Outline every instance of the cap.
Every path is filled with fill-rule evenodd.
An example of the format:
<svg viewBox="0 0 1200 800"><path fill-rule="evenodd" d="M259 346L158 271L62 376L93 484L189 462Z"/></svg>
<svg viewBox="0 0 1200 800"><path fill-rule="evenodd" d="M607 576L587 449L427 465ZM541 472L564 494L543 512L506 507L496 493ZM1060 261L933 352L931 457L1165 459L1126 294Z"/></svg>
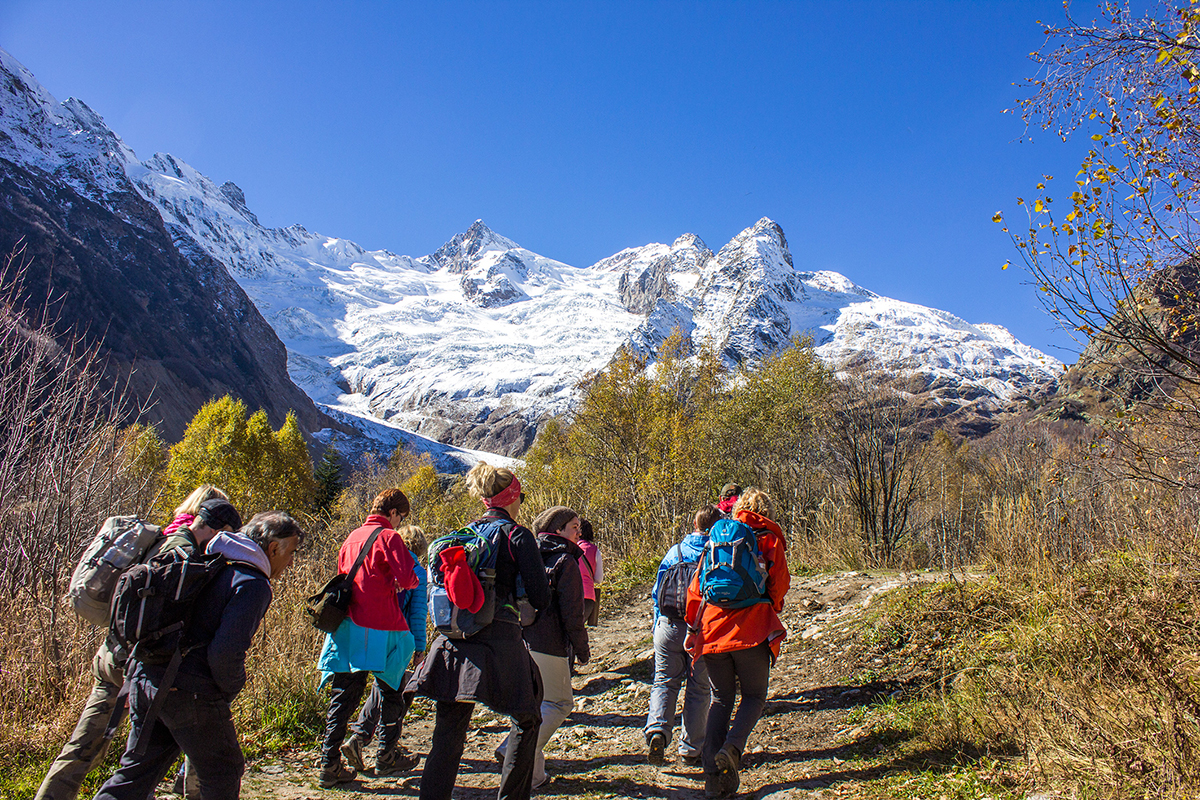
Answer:
<svg viewBox="0 0 1200 800"><path fill-rule="evenodd" d="M242 526L242 519L234 506L224 499L214 498L201 503L197 516L209 527L218 530L227 526L238 531Z"/></svg>

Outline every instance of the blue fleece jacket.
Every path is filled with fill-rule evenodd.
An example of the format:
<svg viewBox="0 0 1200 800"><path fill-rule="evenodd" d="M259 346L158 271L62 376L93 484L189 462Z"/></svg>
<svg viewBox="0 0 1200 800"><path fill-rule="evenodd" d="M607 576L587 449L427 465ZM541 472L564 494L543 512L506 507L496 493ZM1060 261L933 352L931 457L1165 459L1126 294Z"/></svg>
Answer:
<svg viewBox="0 0 1200 800"><path fill-rule="evenodd" d="M424 652L427 648L427 608L428 604L427 591L427 570L419 564L415 570L418 580L418 587L402 592L400 599L400 606L414 639L414 644L416 652Z"/></svg>
<svg viewBox="0 0 1200 800"><path fill-rule="evenodd" d="M695 563L699 561L709 537L707 533L693 532L684 537L678 545L670 548L664 557L658 569L651 597L656 616L658 615L658 594L663 580L668 569L681 561Z"/></svg>

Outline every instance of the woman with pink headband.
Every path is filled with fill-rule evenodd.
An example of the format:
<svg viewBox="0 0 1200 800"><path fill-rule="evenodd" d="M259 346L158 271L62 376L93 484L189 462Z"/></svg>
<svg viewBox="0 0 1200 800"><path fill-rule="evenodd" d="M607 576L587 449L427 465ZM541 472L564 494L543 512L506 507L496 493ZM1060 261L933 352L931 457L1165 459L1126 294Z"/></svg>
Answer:
<svg viewBox="0 0 1200 800"><path fill-rule="evenodd" d="M502 800L526 800L530 797L540 721L540 708L543 692L540 675L523 642L516 597L517 576L521 576L529 602L538 610L548 606L552 597L535 535L515 521L523 499L520 482L512 471L480 463L466 475L467 489L487 506L487 513L470 525L498 545L495 581L496 612L492 622L469 638L451 639L439 634L406 690L436 700L435 725L420 784L420 800L450 800L464 749L474 703L480 702L497 713L511 716L510 745L503 761L498 798Z"/></svg>

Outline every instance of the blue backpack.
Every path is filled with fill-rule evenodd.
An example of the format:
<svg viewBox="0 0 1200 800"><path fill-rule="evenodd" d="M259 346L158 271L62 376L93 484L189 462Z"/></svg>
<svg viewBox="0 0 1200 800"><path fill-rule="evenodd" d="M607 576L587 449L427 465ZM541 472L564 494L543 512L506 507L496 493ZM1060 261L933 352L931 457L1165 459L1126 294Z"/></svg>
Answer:
<svg viewBox="0 0 1200 800"><path fill-rule="evenodd" d="M767 567L758 546L756 532L743 522L726 518L717 521L709 532L709 538L700 560L699 589L704 602L727 608L739 608L770 601L766 596Z"/></svg>
<svg viewBox="0 0 1200 800"><path fill-rule="evenodd" d="M463 528L434 540L428 547L428 612L437 631L452 639L461 639L473 636L493 621L497 603L495 589L496 564L500 546L516 523L502 519L489 519L474 522ZM440 551L453 546L461 546L466 550L468 563L478 579L484 591L485 600L481 608L475 612L459 608L450 600L441 567Z"/></svg>

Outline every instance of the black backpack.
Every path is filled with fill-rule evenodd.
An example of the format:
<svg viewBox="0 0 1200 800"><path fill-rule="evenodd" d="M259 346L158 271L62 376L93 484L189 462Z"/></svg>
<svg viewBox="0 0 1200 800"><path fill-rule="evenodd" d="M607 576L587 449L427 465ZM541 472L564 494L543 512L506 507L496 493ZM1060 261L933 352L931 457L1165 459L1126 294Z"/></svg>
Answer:
<svg viewBox="0 0 1200 800"><path fill-rule="evenodd" d="M681 543L676 545L681 560L667 568L658 591L658 611L662 616L675 620L686 620L687 592L698 565L696 561L683 561Z"/></svg>
<svg viewBox="0 0 1200 800"><path fill-rule="evenodd" d="M195 640L190 629L196 600L213 578L229 564L221 554L184 553L178 549L156 555L147 561L134 565L121 574L114 589L110 618L110 633L116 644L129 653L129 657L145 664L166 665L156 696L134 742L134 753L143 754L147 743L141 734L152 729L174 680L183 657L192 650L209 642Z"/></svg>

